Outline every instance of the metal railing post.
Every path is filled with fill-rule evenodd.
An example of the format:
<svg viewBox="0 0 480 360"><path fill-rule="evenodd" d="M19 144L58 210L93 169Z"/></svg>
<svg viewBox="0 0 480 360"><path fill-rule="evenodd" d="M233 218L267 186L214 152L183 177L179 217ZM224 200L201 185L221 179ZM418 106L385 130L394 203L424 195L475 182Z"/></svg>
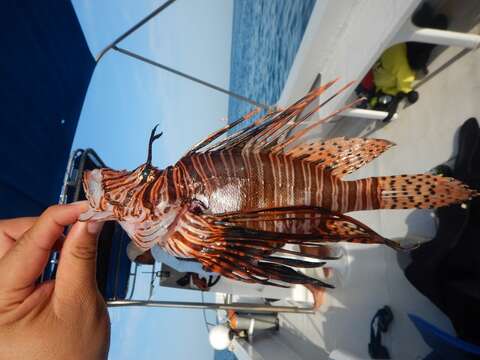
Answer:
<svg viewBox="0 0 480 360"><path fill-rule="evenodd" d="M128 30L118 37L111 43L108 45L97 55L96 60L97 64L101 60L104 55L117 44L134 32L150 20L168 7L177 0L168 0L163 4L148 15Z"/></svg>
<svg viewBox="0 0 480 360"><path fill-rule="evenodd" d="M246 97L220 87L197 78L172 68L159 63L140 55L125 49L119 47L115 45L112 49L131 57L151 65L162 69L170 72L174 74L205 86L228 95L257 107L267 110L267 111L273 109L273 107L262 103L260 103Z"/></svg>
<svg viewBox="0 0 480 360"><path fill-rule="evenodd" d="M313 314L316 311L311 307L283 306L274 306L262 304L238 303L225 304L217 303L189 302L163 301L126 300L115 300L111 301L107 301L107 307L127 307L136 306L151 307L172 308L195 309L226 310L249 311L257 312L282 313Z"/></svg>

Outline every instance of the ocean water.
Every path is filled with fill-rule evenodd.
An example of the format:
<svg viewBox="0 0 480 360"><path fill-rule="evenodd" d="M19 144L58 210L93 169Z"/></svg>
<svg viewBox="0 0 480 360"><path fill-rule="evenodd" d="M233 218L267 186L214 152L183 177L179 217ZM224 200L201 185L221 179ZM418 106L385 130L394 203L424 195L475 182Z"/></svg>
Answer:
<svg viewBox="0 0 480 360"><path fill-rule="evenodd" d="M274 105L280 97L312 11L316 0L235 0L234 5L230 84L230 89L239 94L268 105ZM230 97L229 106L229 120L232 122L252 109L252 105Z"/></svg>

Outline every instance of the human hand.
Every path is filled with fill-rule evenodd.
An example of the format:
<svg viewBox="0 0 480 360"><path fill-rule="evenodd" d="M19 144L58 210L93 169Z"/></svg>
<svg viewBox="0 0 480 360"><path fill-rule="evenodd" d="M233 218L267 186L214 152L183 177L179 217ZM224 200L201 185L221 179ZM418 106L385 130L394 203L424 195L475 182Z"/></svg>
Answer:
<svg viewBox="0 0 480 360"><path fill-rule="evenodd" d="M105 359L108 353L109 333L110 325L105 303L97 288L96 281L96 240L100 229L98 225L76 222L80 214L88 209L88 205L83 202L74 204L53 206L49 208L38 218L22 218L0 221L0 359L70 359ZM61 248L61 256L55 280L38 285L34 283L42 272L54 247ZM63 237L64 226L74 224L66 238Z"/></svg>

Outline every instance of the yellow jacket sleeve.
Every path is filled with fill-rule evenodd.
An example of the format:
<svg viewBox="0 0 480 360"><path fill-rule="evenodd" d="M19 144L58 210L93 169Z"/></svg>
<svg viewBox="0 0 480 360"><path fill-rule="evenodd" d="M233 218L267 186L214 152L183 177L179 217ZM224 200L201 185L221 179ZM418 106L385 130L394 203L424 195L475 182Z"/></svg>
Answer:
<svg viewBox="0 0 480 360"><path fill-rule="evenodd" d="M393 46L384 52L375 66L373 72L376 89L390 95L396 95L400 92L408 93L413 90L413 83L415 79L415 74L410 68L407 57L406 44L402 43Z"/></svg>

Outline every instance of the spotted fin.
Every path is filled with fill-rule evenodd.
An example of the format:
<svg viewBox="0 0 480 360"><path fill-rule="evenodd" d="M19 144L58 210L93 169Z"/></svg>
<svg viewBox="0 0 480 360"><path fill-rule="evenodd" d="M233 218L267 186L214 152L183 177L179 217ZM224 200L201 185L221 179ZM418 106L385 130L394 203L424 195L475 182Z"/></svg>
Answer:
<svg viewBox="0 0 480 360"><path fill-rule="evenodd" d="M420 175L405 175L382 177L378 178L379 189L380 207L386 209L428 208L436 208L466 201L474 197L479 195L479 192L470 188L458 180L452 178L426 174Z"/></svg>
<svg viewBox="0 0 480 360"><path fill-rule="evenodd" d="M288 156L305 161L316 163L320 165L325 169L329 170L333 176L341 177L353 172L377 157L395 144L385 140L380 139L346 138L342 137L340 138L335 138L324 141L317 141L309 143L301 144L286 152Z"/></svg>

